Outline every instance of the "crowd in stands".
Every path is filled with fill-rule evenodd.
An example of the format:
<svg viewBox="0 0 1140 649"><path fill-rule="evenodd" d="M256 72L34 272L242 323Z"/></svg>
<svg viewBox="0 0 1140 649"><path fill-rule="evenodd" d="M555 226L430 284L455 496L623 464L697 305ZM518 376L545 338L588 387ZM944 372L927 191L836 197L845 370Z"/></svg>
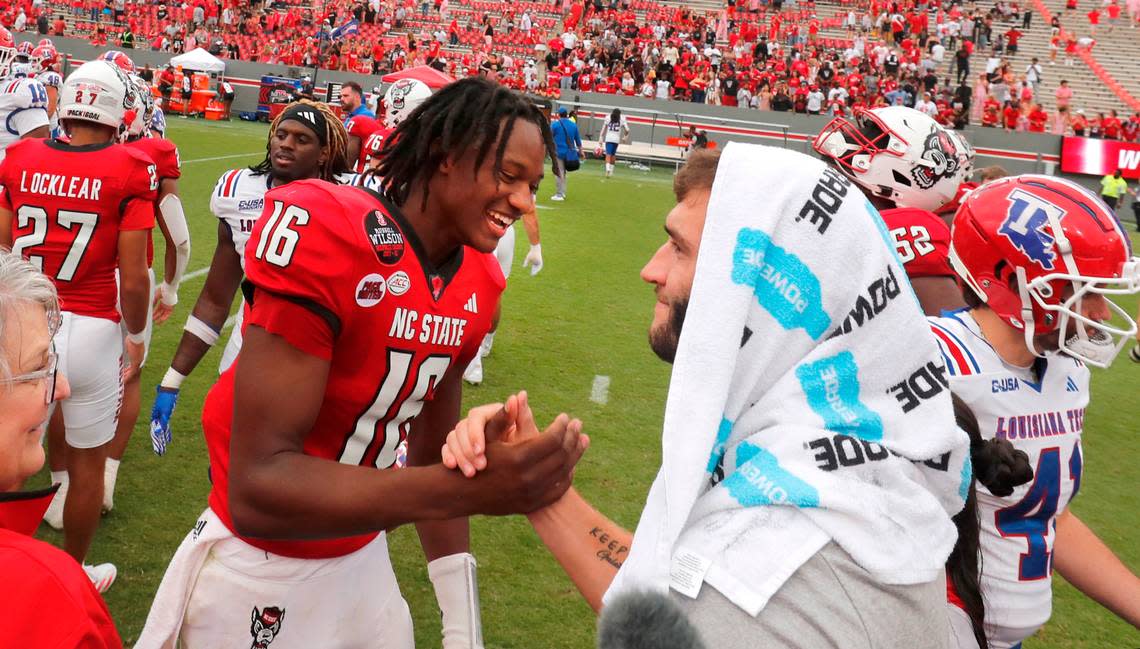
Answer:
<svg viewBox="0 0 1140 649"><path fill-rule="evenodd" d="M1022 69L1004 58L1018 52L1025 32L1033 28L1033 10L1015 0L1002 0L987 8L941 0L846 0L819 13L811 0L728 0L721 11L706 12L644 0L569 0L503 3L474 0L331 0L327 2L207 0L171 3L118 0L19 0L0 14L3 23L42 33L65 33L61 11L98 46L145 47L175 53L202 47L221 57L375 74L426 64L456 76L483 74L532 93L556 95L561 91L601 92L757 109L826 115L852 114L857 109L899 104L913 107L956 129L972 124L1013 130L1136 140L1140 133L1140 113L1122 119L1117 113L1086 115L1066 81L1049 97L1040 90L1042 78L1063 52L1063 66L1071 66L1078 48L1091 48L1103 14L1110 31L1123 19L1134 29L1140 14L1140 1L1096 0L1086 16L1073 0L1063 16L1052 16L1050 48ZM974 52L989 53L985 70L970 69Z"/></svg>

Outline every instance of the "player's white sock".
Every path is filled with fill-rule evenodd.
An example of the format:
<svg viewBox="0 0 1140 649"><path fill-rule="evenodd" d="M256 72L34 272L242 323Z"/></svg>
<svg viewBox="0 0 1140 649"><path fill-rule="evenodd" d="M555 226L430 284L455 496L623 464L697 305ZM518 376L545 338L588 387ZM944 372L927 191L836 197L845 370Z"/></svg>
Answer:
<svg viewBox="0 0 1140 649"><path fill-rule="evenodd" d="M614 164L610 163L606 163L605 167L607 176L612 176L612 174L614 170Z"/></svg>
<svg viewBox="0 0 1140 649"><path fill-rule="evenodd" d="M477 385L483 381L482 357L477 353L464 372L463 378L466 382Z"/></svg>
<svg viewBox="0 0 1140 649"><path fill-rule="evenodd" d="M47 509L44 516L44 521L55 530L63 530L63 512L69 484L69 479L66 471L51 471L51 477L52 483L61 485L54 496Z"/></svg>
<svg viewBox="0 0 1140 649"><path fill-rule="evenodd" d="M105 463L104 482L104 490L102 512L106 513L112 510L115 485L116 485L117 475L121 461L116 459L108 458Z"/></svg>
<svg viewBox="0 0 1140 649"><path fill-rule="evenodd" d="M481 342L479 355L482 357L486 357L491 353L495 332L491 332L486 334L482 342Z"/></svg>

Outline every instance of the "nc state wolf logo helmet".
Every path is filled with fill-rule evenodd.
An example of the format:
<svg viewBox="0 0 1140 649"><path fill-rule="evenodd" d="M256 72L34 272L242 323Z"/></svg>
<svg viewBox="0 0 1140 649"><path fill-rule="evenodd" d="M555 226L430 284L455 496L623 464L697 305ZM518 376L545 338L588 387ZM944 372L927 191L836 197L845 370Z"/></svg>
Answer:
<svg viewBox="0 0 1140 649"><path fill-rule="evenodd" d="M385 110L384 123L388 128L394 128L403 121L421 104L433 94L430 88L425 82L414 79L400 79L393 83L386 92L383 101Z"/></svg>
<svg viewBox="0 0 1140 649"><path fill-rule="evenodd" d="M946 129L922 112L901 106L856 111L854 124L843 117L837 117L827 124L814 141L813 148L871 194L891 201L898 207L911 207L933 212L955 199L960 184L968 178L972 170L974 151L966 141L954 131Z"/></svg>
<svg viewBox="0 0 1140 649"><path fill-rule="evenodd" d="M266 607L260 610L254 606L252 613L251 634L254 638L250 649L266 649L280 631L285 611L277 607Z"/></svg>
<svg viewBox="0 0 1140 649"><path fill-rule="evenodd" d="M1033 336L1060 330L1059 350L1093 366L1107 367L1126 342L1134 336L1138 327L1129 314L1106 298L1112 318L1100 323L1081 314L1081 299L1096 294L1107 296L1140 292L1140 259L1133 257L1129 238L1111 210L1095 195L1074 182L1049 176L1024 175L995 180L970 192L953 218L949 256L951 266L972 291L1008 324L1024 331L1027 347L1034 349Z"/></svg>

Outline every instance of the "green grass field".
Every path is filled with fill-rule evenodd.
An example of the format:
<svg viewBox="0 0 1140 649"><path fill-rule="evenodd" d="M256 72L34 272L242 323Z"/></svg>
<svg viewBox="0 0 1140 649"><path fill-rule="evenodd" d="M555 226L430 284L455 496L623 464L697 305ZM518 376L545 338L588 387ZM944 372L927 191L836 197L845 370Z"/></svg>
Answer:
<svg viewBox="0 0 1140 649"><path fill-rule="evenodd" d="M616 179L603 180L599 163L589 163L570 177L568 201L552 204L553 182L545 182L539 197L545 269L535 278L520 267L527 245L520 226L514 272L503 302L503 317L492 355L485 362L485 383L464 391L467 406L499 400L512 391L526 388L541 423L564 410L582 419L594 443L576 472L576 487L602 511L632 530L660 459L660 430L670 369L650 352L645 337L653 306L652 290L638 278L640 268L663 240L662 219L672 205L671 169L640 173L620 166ZM171 359L187 315L205 279L201 275L183 284L180 303L172 320L157 329L143 381L143 411L121 469L113 511L104 519L89 560L116 562L120 577L105 597L128 647L136 640L168 560L205 505L208 490L206 450L198 421L203 398L215 379L220 343L185 383L173 426L174 442L165 458L152 455L147 428L154 388ZM473 552L478 558L484 630L488 648L593 648L595 617L522 517L474 519L472 523ZM1094 398L1086 417L1085 475L1074 509L1136 571L1140 571L1140 437L1131 399L1140 387L1140 367L1122 358L1109 371L1094 371ZM263 155L267 127L257 124L219 124L171 118L169 135L179 144L183 165L181 192L193 236L192 271L207 267L215 245L216 221L208 211L209 193L224 170L257 162ZM1140 647L1140 633L1056 578L1053 619L1026 649ZM412 609L419 647L439 647L438 612L415 532L409 526L391 534L391 552L403 593ZM588 400L597 375L610 376L609 402L603 406ZM62 538L44 525L39 536L58 545ZM47 483L46 472L36 478L36 487ZM1135 313L1134 298L1125 307Z"/></svg>

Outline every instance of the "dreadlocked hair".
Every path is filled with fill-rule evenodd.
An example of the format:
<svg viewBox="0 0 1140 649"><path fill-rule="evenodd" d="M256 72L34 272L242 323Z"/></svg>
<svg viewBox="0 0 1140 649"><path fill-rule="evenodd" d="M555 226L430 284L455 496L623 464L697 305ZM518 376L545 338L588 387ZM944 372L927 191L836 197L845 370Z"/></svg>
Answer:
<svg viewBox="0 0 1140 649"><path fill-rule="evenodd" d="M320 165L318 177L323 180L337 183L336 176L350 172L351 168L347 159L347 133L341 120L327 104L306 99L300 99L287 105L277 117L270 123L265 158L259 163L248 168L256 175L270 174L272 169L269 157L270 142L283 117L289 109L297 105L309 106L322 113L326 123L325 138L328 154L325 161Z"/></svg>
<svg viewBox="0 0 1140 649"><path fill-rule="evenodd" d="M548 121L536 105L519 93L482 78L475 77L454 82L435 93L414 110L383 142L380 165L369 173L381 176L381 193L389 200L400 207L406 203L414 183L422 183L422 200L425 208L428 196L428 184L441 163L449 157L459 157L471 150L476 152L474 168L476 174L494 146L494 173L498 177L505 149L516 123L520 120L536 125L542 134L547 156L554 160L555 148Z"/></svg>

